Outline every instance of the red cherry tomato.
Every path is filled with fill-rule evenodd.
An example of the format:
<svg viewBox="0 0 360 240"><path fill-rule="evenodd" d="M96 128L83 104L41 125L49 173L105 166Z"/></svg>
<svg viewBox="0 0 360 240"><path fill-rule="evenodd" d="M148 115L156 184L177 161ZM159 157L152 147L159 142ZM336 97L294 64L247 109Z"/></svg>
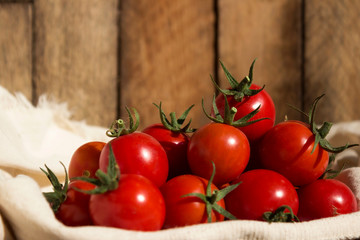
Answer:
<svg viewBox="0 0 360 240"><path fill-rule="evenodd" d="M99 167L99 159L101 151L106 144L103 142L94 141L92 142L88 142L79 147L73 154L68 168L69 176L70 179L76 177L83 176L86 170L90 177L95 177L95 173Z"/></svg>
<svg viewBox="0 0 360 240"><path fill-rule="evenodd" d="M272 98L264 89L256 94L252 96L246 96L239 102L235 100L233 96L227 96L228 103L230 108L234 107L238 110L233 120L235 121L247 115L252 112L260 106L259 112L253 117L248 121L252 121L263 118L268 118L243 127L239 127L240 130L244 132L250 142L250 143L258 141L270 128L272 128L275 122L276 113L274 104ZM216 98L216 104L218 108L220 114L224 117L225 105L224 94L219 94ZM257 84L252 84L249 89L262 89Z"/></svg>
<svg viewBox="0 0 360 240"><path fill-rule="evenodd" d="M225 203L228 211L239 219L254 220L263 220L263 214L266 212L272 212L284 205L290 206L295 215L297 214L299 203L297 193L293 185L283 176L271 170L257 169L242 173L234 182L235 183L241 182L239 186L231 192L225 197Z"/></svg>
<svg viewBox="0 0 360 240"><path fill-rule="evenodd" d="M166 181L168 174L168 162L165 150L157 140L151 136L147 134L139 132L135 132L130 134L124 135L113 139L108 143L106 144L101 153L99 164L101 170L106 172L108 164L109 148L109 143L111 143L116 160L122 174L139 174L144 176L155 183L159 187Z"/></svg>
<svg viewBox="0 0 360 240"><path fill-rule="evenodd" d="M305 221L322 218L335 216L340 214L344 214L351 213L357 211L357 202L355 197L353 193L348 186L341 182L337 180L333 179L320 179L302 187L298 190L299 200L299 207L298 216L301 221Z"/></svg>
<svg viewBox="0 0 360 240"><path fill-rule="evenodd" d="M166 208L166 216L164 226L164 228L169 228L197 224L202 223L206 223L208 218L204 201L195 196L191 196L181 197L190 193L196 193L205 194L208 183L207 179L192 175L182 175L171 179L165 184L160 189L164 197ZM213 210L211 211L212 218L212 222L224 220L224 216ZM225 208L224 200L222 199L216 203L223 208ZM211 184L211 192L219 189L213 184Z"/></svg>
<svg viewBox="0 0 360 240"><path fill-rule="evenodd" d="M192 136L189 143L187 154L190 168L193 173L206 179L209 179L213 171L212 162L214 162L216 169L216 173L213 182L216 186L220 186L234 179L243 172L249 160L250 150L250 146L247 138L241 130L229 125L218 123L210 123L198 129Z"/></svg>
<svg viewBox="0 0 360 240"><path fill-rule="evenodd" d="M61 204L59 208L55 214L58 220L59 220L66 225L71 226L76 226L93 225L90 214L89 209L89 203L90 195L85 193L80 192L74 189L75 188L83 190L91 190L95 188L93 184L80 180L76 180L69 183L68 189L66 193L66 197L65 201Z"/></svg>
<svg viewBox="0 0 360 240"><path fill-rule="evenodd" d="M320 177L326 170L328 163L329 156L327 151L317 145L312 154L312 152L314 145L315 137L307 124L299 121L286 121L276 125L266 133L260 144L259 153L260 161L263 167L269 169L276 171L288 178L295 186L300 186L311 183Z"/></svg>
<svg viewBox="0 0 360 240"><path fill-rule="evenodd" d="M163 225L165 217L165 205L163 197L159 189L153 183L143 176L135 174L121 174L117 189L101 194L97 194L91 195L89 206L92 219L95 225L122 228L131 230L152 231L160 230Z"/></svg>
<svg viewBox="0 0 360 240"><path fill-rule="evenodd" d="M181 175L190 173L190 170L187 159L187 148L189 140L189 136L187 134L179 132L174 132L164 127L160 122L159 124L154 124L149 126L142 131L143 132L150 135L159 141L162 146L166 152L169 163L169 170L168 179Z"/></svg>

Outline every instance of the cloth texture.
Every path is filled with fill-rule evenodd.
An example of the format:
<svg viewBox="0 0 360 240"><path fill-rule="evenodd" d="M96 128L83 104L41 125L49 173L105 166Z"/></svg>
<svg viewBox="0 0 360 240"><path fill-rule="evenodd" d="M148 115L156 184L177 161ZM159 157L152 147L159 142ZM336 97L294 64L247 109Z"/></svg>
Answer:
<svg viewBox="0 0 360 240"><path fill-rule="evenodd" d="M360 211L350 214L299 223L271 223L256 221L235 220L208 224L201 224L151 232L132 231L114 228L93 226L75 227L68 227L57 221L42 192L51 189L49 182L45 175L40 169L45 164L55 172L63 182L64 172L61 162L68 166L73 152L81 145L89 141L109 141L105 133L106 129L102 127L89 125L84 121L77 121L71 120L71 114L66 104L51 101L45 96L40 97L38 105L35 107L20 93L13 95L0 86L0 239L10 240L15 239L31 240L52 239L69 239L90 240L94 239L153 240L212 239L216 240L227 239L247 240L264 239L274 240L289 239L315 239L319 240L338 239L360 239ZM354 193L360 207L360 149L356 147L347 150L337 156L335 167L339 168L346 162L346 167L337 178L349 186ZM360 143L360 121L335 123L327 139L334 145L342 145L347 142L354 143Z"/></svg>

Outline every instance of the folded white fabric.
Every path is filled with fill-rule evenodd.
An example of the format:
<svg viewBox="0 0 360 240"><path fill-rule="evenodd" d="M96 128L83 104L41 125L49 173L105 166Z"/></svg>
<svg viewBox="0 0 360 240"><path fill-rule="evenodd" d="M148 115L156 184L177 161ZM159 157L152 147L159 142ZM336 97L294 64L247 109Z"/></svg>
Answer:
<svg viewBox="0 0 360 240"><path fill-rule="evenodd" d="M198 225L151 232L130 231L120 229L100 227L68 227L56 220L52 211L42 194L43 189L48 187L48 180L39 168L43 167L45 163L60 177L64 174L60 161L67 165L75 149L87 141L109 141L105 134L106 129L81 122L70 120L70 114L65 104L59 104L48 101L45 97L41 97L38 106L34 107L20 94L14 96L0 86L0 239L82 239L87 240L96 239L129 239L133 240L142 239L172 240L181 239L277 239L351 239L360 238L360 212L307 222L297 223L271 223L256 221L246 221L240 220ZM355 148L338 155L337 162L340 167L345 160L348 166L337 178L347 184L354 192L360 207L360 178L359 149ZM335 124L329 136L330 142L337 146L338 140L340 145L347 141L360 143L360 121Z"/></svg>
<svg viewBox="0 0 360 240"><path fill-rule="evenodd" d="M4 88L0 86L0 167L15 175L21 173L31 176L40 181L45 180L40 185L49 184L46 178L39 168L44 166L45 162L59 177L64 176L64 172L63 168L59 162L62 161L67 167L74 151L81 145L88 141L96 140L99 141L107 141L110 139L105 135L106 129L101 127L88 125L83 121L74 121L70 120L71 115L66 104L59 104L48 100L45 95L39 98L38 106L34 107L21 93L17 93L15 96L11 94Z"/></svg>

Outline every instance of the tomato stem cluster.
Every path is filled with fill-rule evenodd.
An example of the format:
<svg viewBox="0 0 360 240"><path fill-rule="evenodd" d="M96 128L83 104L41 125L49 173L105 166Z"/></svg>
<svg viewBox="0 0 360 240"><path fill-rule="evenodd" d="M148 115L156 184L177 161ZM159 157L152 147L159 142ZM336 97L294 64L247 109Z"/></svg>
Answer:
<svg viewBox="0 0 360 240"><path fill-rule="evenodd" d="M126 135L132 133L136 131L139 125L140 118L138 113L136 109L134 108L131 109L133 110L135 117L135 121L128 107L125 107L129 117L129 128L126 128L125 121L121 119L115 120L112 124L109 130L106 131L106 135L110 137L118 137L124 135Z"/></svg>
<svg viewBox="0 0 360 240"><path fill-rule="evenodd" d="M253 96L260 92L264 89L265 85L260 89L250 89L253 79L253 69L256 59L255 59L250 66L249 75L245 77L244 78L241 82L238 82L229 72L221 61L219 61L224 71L226 77L231 87L230 89L221 89L215 81L211 75L210 76L213 83L217 90L223 94L227 96L234 96L235 101L241 102L245 96Z"/></svg>
<svg viewBox="0 0 360 240"><path fill-rule="evenodd" d="M42 172L44 172L53 187L54 192L44 192L43 194L47 200L50 204L51 207L54 212L57 212L60 206L66 199L66 195L68 188L68 182L69 182L66 168L62 162L60 162L62 165L65 171L65 180L64 185L60 183L53 171L51 171L45 164L46 170L40 168Z"/></svg>
<svg viewBox="0 0 360 240"><path fill-rule="evenodd" d="M325 139L328 134L329 133L332 126L332 123L328 122L324 122L322 126L319 128L316 126L314 117L316 108L319 101L325 94L322 94L322 95L316 98L312 104L310 111L308 115L310 127L315 136L315 141L314 146L312 150L312 154L314 152L317 145L319 144L322 148L328 152L333 153L339 153L350 147L359 146L359 144L347 144L343 146L337 147L332 147L329 142Z"/></svg>
<svg viewBox="0 0 360 240"><path fill-rule="evenodd" d="M214 210L229 219L234 220L237 218L234 216L219 205L216 203L222 199L229 193L239 186L240 182L239 183L228 186L224 189L211 191L211 187L215 174L215 165L212 161L213 170L212 174L208 182L208 184L206 188L205 194L197 193L191 193L183 195L182 197L185 197L194 196L202 200L206 205L207 220L209 223L212 222L212 217L211 213L213 209Z"/></svg>
<svg viewBox="0 0 360 240"><path fill-rule="evenodd" d="M165 128L174 132L188 133L192 133L196 131L196 129L194 129L190 128L191 120L190 118L189 122L183 127L182 127L190 110L196 105L192 105L187 109L185 111L179 118L176 118L176 116L175 112L171 112L170 115L170 122L167 118L165 114L162 109L162 104L161 101L159 105L152 103L159 109L160 117L161 122Z"/></svg>
<svg viewBox="0 0 360 240"><path fill-rule="evenodd" d="M263 213L263 219L271 223L272 222L298 222L300 221L298 217L294 214L292 209L290 206L286 205L282 205L274 211L272 213L271 211ZM288 210L288 212L285 211Z"/></svg>

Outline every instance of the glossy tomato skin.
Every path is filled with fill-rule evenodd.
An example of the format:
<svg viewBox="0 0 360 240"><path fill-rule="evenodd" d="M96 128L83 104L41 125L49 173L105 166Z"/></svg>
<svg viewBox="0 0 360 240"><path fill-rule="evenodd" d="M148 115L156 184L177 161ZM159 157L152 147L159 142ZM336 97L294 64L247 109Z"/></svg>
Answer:
<svg viewBox="0 0 360 240"><path fill-rule="evenodd" d="M353 193L348 186L341 182L337 180L333 179L319 179L319 180L299 188L298 190L299 200L299 209L298 216L301 221L306 221L323 218L335 216L340 214L344 214L351 213L357 211L357 203L356 198Z"/></svg>
<svg viewBox="0 0 360 240"><path fill-rule="evenodd" d="M299 205L298 196L294 186L283 176L276 172L264 169L254 169L256 170L251 170L240 175L234 182L235 183L241 182L239 186L225 197L225 203L228 211L239 219L252 220L262 220L263 213L269 211L273 212L282 205L286 205L290 206L296 216Z"/></svg>
<svg viewBox="0 0 360 240"><path fill-rule="evenodd" d="M260 106L260 110L250 121L256 120L262 118L269 118L252 124L244 127L239 127L240 130L244 132L250 142L250 143L258 141L270 128L272 128L275 122L276 114L275 106L271 97L264 89L262 91L252 96L245 96L242 101L239 102L235 100L233 96L226 96L229 103L229 107L235 107L237 110L237 112L234 119L235 121L245 116L253 111ZM224 116L225 103L223 94L219 94L216 99L216 103L220 114ZM250 85L250 89L260 89L261 87L255 84Z"/></svg>
<svg viewBox="0 0 360 240"><path fill-rule="evenodd" d="M169 170L168 179L181 175L190 173L190 170L187 159L187 147L190 139L187 134L178 132L174 132L166 128L160 123L154 124L149 126L141 131L150 135L159 141L165 151L167 155L169 166Z"/></svg>
<svg viewBox="0 0 360 240"><path fill-rule="evenodd" d="M132 230L147 231L153 231L160 230L163 225L165 217L165 205L163 197L158 187L148 179L140 175L134 174L121 174L118 187L116 190L106 192L103 194L96 194L91 196L89 206L92 219L95 225L120 228Z"/></svg>
<svg viewBox="0 0 360 240"><path fill-rule="evenodd" d="M315 136L310 130L308 125L299 121L286 121L278 124L268 131L262 140L259 150L259 154L261 165L265 168L276 171L288 178L295 186L300 186L311 183L320 177L325 171L327 167L329 157L328 152L322 149L318 144L313 153L311 153L314 145Z"/></svg>
<svg viewBox="0 0 360 240"><path fill-rule="evenodd" d="M216 186L220 186L234 179L243 172L249 160L250 150L250 146L246 136L242 131L229 125L218 123L210 123L198 129L192 136L189 143L187 153L189 165L192 173L209 180L213 171L212 162L214 162L216 169L215 176L213 182Z"/></svg>
<svg viewBox="0 0 360 240"><path fill-rule="evenodd" d="M93 184L79 180L75 180L69 183L68 190L66 194L66 199L60 206L58 210L55 214L57 219L63 223L68 226L76 226L93 225L89 210L89 205L90 195L85 193L80 192L74 189L74 187L78 189L85 190L91 190L95 188Z"/></svg>
<svg viewBox="0 0 360 240"><path fill-rule="evenodd" d="M207 214L204 202L198 198L193 196L182 197L184 194L195 193L205 194L206 189L208 182L206 179L193 175L188 174L186 175L182 175L171 179L160 188L165 200L166 208L166 216L164 226L164 228L168 228L184 226L202 223L207 223ZM220 221L224 221L224 216L212 210L212 222ZM224 200L222 199L216 203L221 207L225 208ZM212 183L211 188L212 191L217 190L216 186Z"/></svg>
<svg viewBox="0 0 360 240"><path fill-rule="evenodd" d="M150 135L140 132L135 132L130 134L121 136L113 139L108 143L106 144L101 153L99 163L100 169L105 172L107 171L109 151L109 145L111 142L112 149L121 173L132 174L139 174L144 176L155 183L159 187L166 181L168 174L169 167L166 152L158 141Z"/></svg>
<svg viewBox="0 0 360 240"><path fill-rule="evenodd" d="M102 150L105 145L105 142L96 141L92 141L86 143L82 145L74 152L70 161L68 170L69 178L83 176L84 172L88 171L90 177L95 178L95 173L99 168L99 161L100 155Z"/></svg>

